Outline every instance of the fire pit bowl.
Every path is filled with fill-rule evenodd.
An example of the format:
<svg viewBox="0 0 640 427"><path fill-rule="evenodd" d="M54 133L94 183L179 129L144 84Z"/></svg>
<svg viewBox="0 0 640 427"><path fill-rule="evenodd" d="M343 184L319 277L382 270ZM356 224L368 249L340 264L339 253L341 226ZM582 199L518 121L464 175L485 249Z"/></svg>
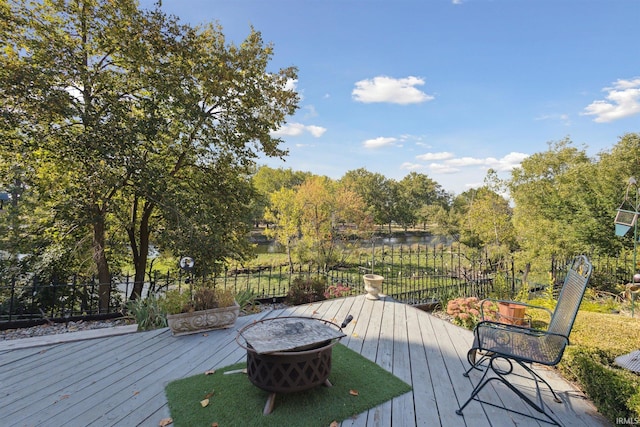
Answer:
<svg viewBox="0 0 640 427"><path fill-rule="evenodd" d="M266 319L246 326L240 330L236 338L239 345L247 351L247 372L250 382L261 389L271 393L264 410L265 415L272 411L276 393L292 393L307 390L323 384L331 387L328 378L331 372L332 349L345 334L339 326L331 322L320 319L304 317L279 317L281 318Z"/></svg>
<svg viewBox="0 0 640 427"><path fill-rule="evenodd" d="M303 391L324 384L327 380L331 372L332 348L339 341L329 341L318 347L304 351L282 352L267 354L259 354L251 348L247 348L247 373L250 380L254 385L266 391L276 393L289 393Z"/></svg>

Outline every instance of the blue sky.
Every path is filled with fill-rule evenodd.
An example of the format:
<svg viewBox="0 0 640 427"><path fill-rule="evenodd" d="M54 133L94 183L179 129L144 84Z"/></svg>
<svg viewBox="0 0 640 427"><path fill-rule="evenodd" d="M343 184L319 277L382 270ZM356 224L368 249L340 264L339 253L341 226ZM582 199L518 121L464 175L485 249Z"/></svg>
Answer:
<svg viewBox="0 0 640 427"><path fill-rule="evenodd" d="M300 109L279 132L289 153L284 162L268 159L265 164L340 178L345 172L362 167L398 180L413 170L428 175L448 191L457 194L482 184L488 168L495 168L504 177L527 156L548 149L548 143L567 137L594 157L599 151L611 149L623 134L640 130L640 0L359 0L162 0L162 9L192 24L217 21L230 41L240 43L253 25L275 49L271 70L292 65L300 69L295 87L301 96ZM154 4L151 0L144 0L142 6Z"/></svg>

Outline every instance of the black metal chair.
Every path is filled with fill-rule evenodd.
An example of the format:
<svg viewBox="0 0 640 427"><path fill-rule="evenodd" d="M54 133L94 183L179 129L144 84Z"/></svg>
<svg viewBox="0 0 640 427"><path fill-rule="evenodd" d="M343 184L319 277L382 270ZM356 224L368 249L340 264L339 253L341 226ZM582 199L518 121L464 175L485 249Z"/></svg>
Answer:
<svg viewBox="0 0 640 427"><path fill-rule="evenodd" d="M551 392L556 402L562 402L547 381L542 378L529 366L533 363L552 366L559 363L569 342L569 336L591 274L592 266L587 257L581 255L575 258L570 266L548 326L546 330L531 328L488 320L481 321L474 330L474 342L467 356L471 367L462 375L467 376L474 369L484 370L484 374L466 402L455 412L462 416L464 408L473 400L494 406L551 424L560 425L558 421L546 411L539 384L544 383ZM547 418L541 418L478 399L477 395L487 384L494 380L503 383L526 403ZM536 402L527 396L511 381L509 375L521 375L514 372L514 363L522 367L531 377L535 383L536 391ZM529 307L542 308L525 304L521 304ZM487 375L492 371L495 375Z"/></svg>

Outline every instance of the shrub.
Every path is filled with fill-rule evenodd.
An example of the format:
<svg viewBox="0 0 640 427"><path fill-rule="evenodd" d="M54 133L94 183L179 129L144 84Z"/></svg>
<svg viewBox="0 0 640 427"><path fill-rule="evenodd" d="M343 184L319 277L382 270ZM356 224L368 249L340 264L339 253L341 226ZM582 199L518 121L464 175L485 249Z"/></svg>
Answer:
<svg viewBox="0 0 640 427"><path fill-rule="evenodd" d="M337 285L330 285L324 293L324 296L326 299L344 297L349 295L352 289L348 286L342 285L342 283L338 283Z"/></svg>
<svg viewBox="0 0 640 427"><path fill-rule="evenodd" d="M240 291L236 294L235 299L237 301L243 312L248 313L255 312L260 304L257 300L257 294L254 290L250 289L244 289L246 290Z"/></svg>
<svg viewBox="0 0 640 427"><path fill-rule="evenodd" d="M138 298L127 303L127 308L133 315L138 326L138 331L143 331L166 327L167 325L166 315L160 304L158 299L154 295L150 295L146 298Z"/></svg>
<svg viewBox="0 0 640 427"><path fill-rule="evenodd" d="M188 292L182 292L177 289L173 289L165 292L164 296L159 299L159 304L164 313L169 314L176 314L181 312L183 306L189 302L190 298Z"/></svg>
<svg viewBox="0 0 640 427"><path fill-rule="evenodd" d="M235 296L230 290L224 289L225 290L202 286L196 289L191 297L188 291L181 291L176 289L170 290L165 293L164 297L159 299L159 305L165 314L172 314L185 313L221 307L228 307L234 305Z"/></svg>
<svg viewBox="0 0 640 427"><path fill-rule="evenodd" d="M285 299L286 302L291 305L297 305L314 302L326 299L324 293L326 285L326 281L321 278L315 279L298 277L293 280L289 291Z"/></svg>
<svg viewBox="0 0 640 427"><path fill-rule="evenodd" d="M470 297L466 298L462 297L451 300L447 303L447 313L453 317L453 322L458 325L470 329L474 329L480 318L480 302L478 298L474 297Z"/></svg>
<svg viewBox="0 0 640 427"><path fill-rule="evenodd" d="M572 380L577 380L601 413L610 420L614 421L619 418L640 418L640 380L638 376L628 371L613 367L613 355L606 351L594 348L580 347L569 347L560 368L564 376Z"/></svg>

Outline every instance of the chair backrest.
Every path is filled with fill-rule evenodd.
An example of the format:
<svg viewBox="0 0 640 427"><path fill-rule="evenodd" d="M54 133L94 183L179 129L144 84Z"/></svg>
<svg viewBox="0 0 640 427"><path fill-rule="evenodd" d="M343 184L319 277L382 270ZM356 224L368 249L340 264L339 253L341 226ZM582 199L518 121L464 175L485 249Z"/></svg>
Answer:
<svg viewBox="0 0 640 427"><path fill-rule="evenodd" d="M592 265L586 256L580 255L575 258L570 266L562 288L558 298L557 304L550 321L548 331L562 335L568 338L575 320L592 271Z"/></svg>

